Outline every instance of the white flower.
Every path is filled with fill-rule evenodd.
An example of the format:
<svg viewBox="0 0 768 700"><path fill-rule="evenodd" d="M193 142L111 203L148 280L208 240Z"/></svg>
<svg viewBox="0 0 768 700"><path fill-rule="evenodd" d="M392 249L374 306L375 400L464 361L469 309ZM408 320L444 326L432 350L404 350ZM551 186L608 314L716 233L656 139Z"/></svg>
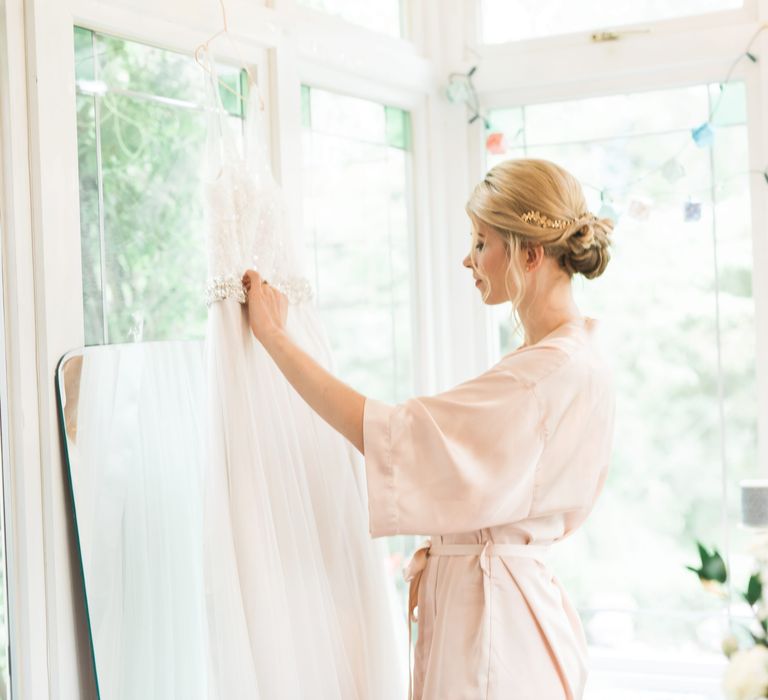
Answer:
<svg viewBox="0 0 768 700"><path fill-rule="evenodd" d="M768 691L768 648L762 645L757 644L748 649L737 651L730 657L730 661L723 677L722 688L728 700L753 700L764 697Z"/></svg>
<svg viewBox="0 0 768 700"><path fill-rule="evenodd" d="M723 653L730 658L733 654L739 650L739 642L736 636L731 633L723 638L721 645Z"/></svg>

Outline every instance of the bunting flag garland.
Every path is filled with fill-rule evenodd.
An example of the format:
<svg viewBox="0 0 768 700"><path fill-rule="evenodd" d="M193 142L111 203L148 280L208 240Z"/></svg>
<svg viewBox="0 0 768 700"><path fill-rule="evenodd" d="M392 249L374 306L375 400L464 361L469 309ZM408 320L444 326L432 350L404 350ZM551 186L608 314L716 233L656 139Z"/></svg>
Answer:
<svg viewBox="0 0 768 700"><path fill-rule="evenodd" d="M689 201L684 204L684 221L687 222L697 221L701 220L702 206L701 202L695 202Z"/></svg>
<svg viewBox="0 0 768 700"><path fill-rule="evenodd" d="M500 155L506 153L508 147L505 134L501 132L493 132L486 138L486 147L489 153L494 154L498 154Z"/></svg>
<svg viewBox="0 0 768 700"><path fill-rule="evenodd" d="M686 172L684 167L676 159L672 158L664 163L661 170L661 173L664 178L671 183L673 183L685 176Z"/></svg>
<svg viewBox="0 0 768 700"><path fill-rule="evenodd" d="M692 137L696 145L703 148L712 145L714 141L714 127L708 122L705 123L691 130Z"/></svg>
<svg viewBox="0 0 768 700"><path fill-rule="evenodd" d="M714 118L719 110L725 86L731 82L731 76L737 64L745 57L755 65L760 58L750 50L756 38L768 25L763 24L755 31L746 48L733 62L724 80L719 84L720 93L705 122L690 129L690 138L675 155L666 159L659 165L628 184L635 184L658 172L668 183L675 183L684 179L687 173L685 168L677 158L692 142L698 148L704 149L712 147L716 137ZM469 107L472 113L469 124L482 117L487 133L485 145L487 153L494 155L504 155L510 149L510 141L503 131L494 127L489 118L481 113L478 97L471 78L478 68L474 65L467 74L455 73L450 74L445 96L452 102L463 103ZM638 195L631 195L626 209L628 215L635 220L642 221L649 219L652 203ZM607 188L594 187L600 192L601 204L598 215L604 218L611 218L614 222L618 221L619 216ZM702 211L702 201L692 201L689 194L688 199L683 205L683 221L694 222L701 219ZM749 170L749 173L760 172L768 184L768 168L762 171ZM514 142L524 129L520 128L512 141Z"/></svg>
<svg viewBox="0 0 768 700"><path fill-rule="evenodd" d="M651 209L650 203L642 199L632 199L629 204L627 210L628 215L634 219L640 221L648 220Z"/></svg>

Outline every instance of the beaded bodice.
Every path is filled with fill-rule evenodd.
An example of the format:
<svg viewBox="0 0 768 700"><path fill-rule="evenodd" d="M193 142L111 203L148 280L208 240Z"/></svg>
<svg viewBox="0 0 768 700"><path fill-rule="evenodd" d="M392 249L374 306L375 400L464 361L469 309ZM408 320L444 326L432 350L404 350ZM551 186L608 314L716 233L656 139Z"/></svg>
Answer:
<svg viewBox="0 0 768 700"><path fill-rule="evenodd" d="M230 298L244 304L246 297L241 278L247 268L254 269L275 288L287 296L289 303L296 304L312 299L312 291L309 281L301 274L300 263L294 250L284 194L272 175L264 140L262 119L257 90L252 87L248 99L242 151L245 155L241 155L219 95L217 78L213 61L208 60L212 72L206 78L209 107L207 174L204 178L204 203L206 218L208 263L208 276L205 293L206 305Z"/></svg>

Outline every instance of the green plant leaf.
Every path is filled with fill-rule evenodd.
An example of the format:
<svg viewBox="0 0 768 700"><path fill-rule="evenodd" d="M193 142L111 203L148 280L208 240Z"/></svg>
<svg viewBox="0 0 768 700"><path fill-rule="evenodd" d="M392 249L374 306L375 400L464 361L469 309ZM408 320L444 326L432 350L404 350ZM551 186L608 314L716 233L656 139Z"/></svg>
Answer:
<svg viewBox="0 0 768 700"><path fill-rule="evenodd" d="M725 583L727 579L727 572L725 564L721 556L717 550L713 548L712 553L708 552L702 543L698 541L696 542L701 560L701 567L697 569L689 566L685 567L698 574L699 578L703 580L714 581L721 583Z"/></svg>
<svg viewBox="0 0 768 700"><path fill-rule="evenodd" d="M762 593L762 585L760 577L758 573L753 573L749 580L746 593L743 594L745 600L751 605L753 605L761 599Z"/></svg>

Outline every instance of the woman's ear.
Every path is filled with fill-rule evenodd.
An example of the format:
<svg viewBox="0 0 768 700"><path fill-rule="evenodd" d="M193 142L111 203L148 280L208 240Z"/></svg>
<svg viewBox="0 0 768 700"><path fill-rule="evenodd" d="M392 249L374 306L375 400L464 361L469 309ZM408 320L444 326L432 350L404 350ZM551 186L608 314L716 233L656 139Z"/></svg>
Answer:
<svg viewBox="0 0 768 700"><path fill-rule="evenodd" d="M530 244L525 246L526 259L525 266L527 271L533 271L540 265L544 257L544 252L542 244L538 243Z"/></svg>

